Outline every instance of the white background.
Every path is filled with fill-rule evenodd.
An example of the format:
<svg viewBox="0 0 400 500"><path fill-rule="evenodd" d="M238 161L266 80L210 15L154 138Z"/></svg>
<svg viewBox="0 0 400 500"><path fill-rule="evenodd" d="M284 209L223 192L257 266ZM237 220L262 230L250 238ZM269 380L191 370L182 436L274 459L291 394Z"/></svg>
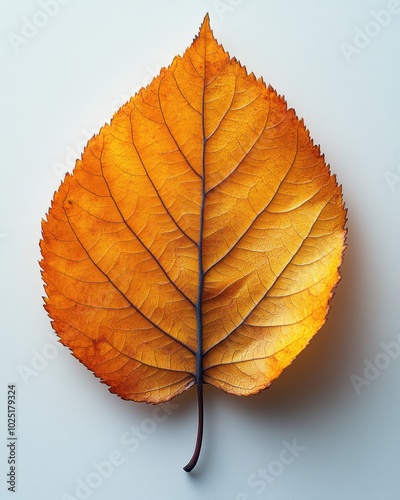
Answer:
<svg viewBox="0 0 400 500"><path fill-rule="evenodd" d="M0 338L0 498L53 500L90 498L94 500L257 499L282 500L398 500L400 493L400 360L387 357L381 343L400 342L400 266L399 262L400 236L400 14L380 17L385 26L377 25L372 12L388 8L387 0L301 0L154 0L146 2L93 0L64 2L52 18L44 17L41 2L29 0L1 1L0 29L1 81L0 246ZM194 388L172 402L177 405L164 422L154 422L154 407L123 401L111 393L62 346L56 347L55 336L42 305L43 291L38 262L40 223L65 171L80 153L86 140L136 91L190 44L208 10L216 38L250 70L277 89L304 120L343 186L348 215L348 248L328 321L308 347L267 391L249 398L234 397L206 386L205 440L199 464L191 475L181 471L193 451L197 420ZM18 474L16 495L6 490L6 393L9 382L18 385ZM106 479L96 474L95 463L107 461L115 450L123 457ZM291 464L278 465L284 441L303 447ZM120 439L133 425L141 429L140 445L133 452ZM43 25L25 43L14 36L21 36L26 19ZM367 371L370 380L354 388L355 375L363 377L367 359L381 368ZM358 32L358 48L346 58L342 43L353 44ZM77 490L79 480L91 484L90 490ZM358 28L377 36L362 39ZM257 476L265 470L271 482Z"/></svg>

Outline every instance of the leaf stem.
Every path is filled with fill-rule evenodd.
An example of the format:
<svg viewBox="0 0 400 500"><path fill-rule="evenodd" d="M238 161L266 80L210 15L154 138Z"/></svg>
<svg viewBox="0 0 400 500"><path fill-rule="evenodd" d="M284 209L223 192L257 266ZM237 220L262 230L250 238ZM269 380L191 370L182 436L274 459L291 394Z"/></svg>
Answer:
<svg viewBox="0 0 400 500"><path fill-rule="evenodd" d="M201 198L199 228L198 255L198 283L196 309L197 339L196 368L197 400L198 398L198 428L195 449L192 457L188 463L183 469L187 472L192 471L196 464L199 458L202 443L204 414L203 401L203 327L202 308L204 280L203 257L203 248L205 204L206 193L205 188L205 166L206 146L207 140L205 128L205 98L206 80L205 76L206 60L206 38L204 38L204 65L201 120L202 134L202 154L201 163L202 167L201 174Z"/></svg>
<svg viewBox="0 0 400 500"><path fill-rule="evenodd" d="M183 468L186 472L190 472L196 466L200 453L202 443L203 433L203 422L204 418L203 399L203 384L201 380L197 384L198 409L198 429L196 442L195 449L193 455L187 465Z"/></svg>

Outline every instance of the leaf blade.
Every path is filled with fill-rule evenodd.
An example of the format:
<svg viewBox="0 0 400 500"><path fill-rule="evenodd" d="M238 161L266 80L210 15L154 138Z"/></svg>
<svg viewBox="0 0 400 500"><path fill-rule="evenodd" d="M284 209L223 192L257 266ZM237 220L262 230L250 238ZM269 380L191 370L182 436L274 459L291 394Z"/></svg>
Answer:
<svg viewBox="0 0 400 500"><path fill-rule="evenodd" d="M265 388L289 365L325 322L333 289L339 280L339 269L345 244L345 212L341 190L319 150L311 140L308 130L282 97L251 74L214 39L207 15L191 47L117 112L109 125L105 125L89 142L72 175L67 175L55 197L43 228L41 267L47 295L45 306L62 343L69 347L75 356L122 398L155 403L167 401L197 383L199 407L199 431L195 453L185 470L194 468L201 448L203 413L202 390L203 381L236 395L251 395Z"/></svg>

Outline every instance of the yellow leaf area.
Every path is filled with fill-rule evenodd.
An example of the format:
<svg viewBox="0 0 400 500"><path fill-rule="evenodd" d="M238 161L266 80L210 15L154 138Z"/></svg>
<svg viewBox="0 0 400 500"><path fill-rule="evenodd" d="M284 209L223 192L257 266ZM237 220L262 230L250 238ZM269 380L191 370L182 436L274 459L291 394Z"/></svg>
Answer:
<svg viewBox="0 0 400 500"><path fill-rule="evenodd" d="M75 356L124 399L157 403L171 399L196 383L208 383L236 395L250 395L267 387L297 355L323 325L334 286L338 281L345 236L345 215L341 190L302 122L273 89L254 77L216 42L206 17L193 44L153 81L116 112L111 122L89 141L72 174L67 176L56 194L43 228L41 267L47 296L45 306L62 343L69 347Z"/></svg>

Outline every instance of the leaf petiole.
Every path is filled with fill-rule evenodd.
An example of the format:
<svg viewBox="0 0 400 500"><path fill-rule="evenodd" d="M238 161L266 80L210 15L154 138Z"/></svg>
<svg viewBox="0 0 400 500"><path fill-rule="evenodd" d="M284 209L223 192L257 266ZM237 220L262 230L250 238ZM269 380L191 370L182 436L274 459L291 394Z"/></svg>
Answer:
<svg viewBox="0 0 400 500"><path fill-rule="evenodd" d="M191 472L196 465L199 457L202 443L203 433L203 421L204 417L203 400L203 384L201 379L197 383L198 412L198 429L196 442L195 449L193 455L187 465L183 469L187 472Z"/></svg>

